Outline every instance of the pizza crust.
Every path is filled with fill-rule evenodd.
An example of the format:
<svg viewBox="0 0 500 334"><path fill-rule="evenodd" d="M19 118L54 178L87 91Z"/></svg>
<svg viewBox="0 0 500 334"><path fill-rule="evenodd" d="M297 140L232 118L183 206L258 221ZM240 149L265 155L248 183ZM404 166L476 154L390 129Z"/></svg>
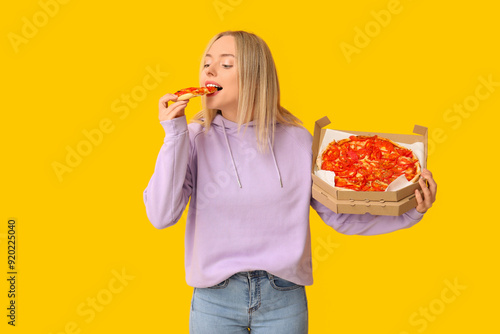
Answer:
<svg viewBox="0 0 500 334"><path fill-rule="evenodd" d="M416 183L419 179L421 174L421 168L419 160L416 164L416 173L413 179L408 182L412 183ZM414 157L418 159L414 153L413 152Z"/></svg>
<svg viewBox="0 0 500 334"><path fill-rule="evenodd" d="M180 101L187 100L194 97L199 96L200 95L191 94L193 93L186 93L188 94L184 94L179 97L178 97L177 101Z"/></svg>

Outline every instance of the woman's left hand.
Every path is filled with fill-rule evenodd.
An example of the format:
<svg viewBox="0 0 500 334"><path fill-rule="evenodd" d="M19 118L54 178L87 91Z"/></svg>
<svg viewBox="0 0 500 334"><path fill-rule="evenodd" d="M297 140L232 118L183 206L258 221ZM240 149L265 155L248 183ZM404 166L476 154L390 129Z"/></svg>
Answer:
<svg viewBox="0 0 500 334"><path fill-rule="evenodd" d="M417 201L417 205L416 210L421 213L425 213L429 208L431 208L436 199L437 185L433 178L432 173L426 169L422 169L421 176L419 183L422 189L421 192L418 188L415 192L416 197ZM428 186L426 183L427 180Z"/></svg>

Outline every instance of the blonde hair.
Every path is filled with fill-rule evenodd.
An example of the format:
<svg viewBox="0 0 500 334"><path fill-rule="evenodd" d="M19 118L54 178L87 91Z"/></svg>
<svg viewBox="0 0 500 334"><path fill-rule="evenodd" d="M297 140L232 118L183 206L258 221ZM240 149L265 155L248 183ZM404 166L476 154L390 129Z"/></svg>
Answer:
<svg viewBox="0 0 500 334"><path fill-rule="evenodd" d="M280 91L276 67L270 49L262 39L254 34L243 31L226 31L218 34L212 38L204 52L200 69L200 74L204 69L204 58L213 43L223 36L234 36L236 45L236 61L238 70L239 92L237 124L240 126L253 120L256 126L258 146L262 151L266 151L268 138L274 143L275 123L293 126L301 126L302 122L291 113L280 105ZM208 130L212 121L218 112L218 109L206 109L206 98L202 96L202 110L193 117L193 121L201 123Z"/></svg>

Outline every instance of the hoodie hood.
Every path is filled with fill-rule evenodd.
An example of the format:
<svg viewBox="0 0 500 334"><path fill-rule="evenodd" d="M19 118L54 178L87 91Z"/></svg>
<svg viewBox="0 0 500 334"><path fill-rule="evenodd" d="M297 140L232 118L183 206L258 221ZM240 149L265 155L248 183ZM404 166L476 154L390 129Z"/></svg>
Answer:
<svg viewBox="0 0 500 334"><path fill-rule="evenodd" d="M226 119L219 113L213 118L212 124L215 130L222 133L224 137L228 154L232 164L235 177L235 180L240 188L242 188L241 180L240 179L238 170L235 162L234 157L228 137L228 133L232 135L238 133L238 124L232 121ZM270 153L272 156L280 187L283 188L283 184L281 175L274 151L270 138L268 138L268 142ZM242 125L250 127L248 128L253 128L255 124L254 120Z"/></svg>
<svg viewBox="0 0 500 334"><path fill-rule="evenodd" d="M224 127L226 132L231 134L239 132L238 131L238 123L229 120L223 117L220 112L218 112L212 121L212 126L217 130L222 132ZM247 126L250 128L255 126L256 122L252 120L252 121L249 122L242 125L241 127L244 128Z"/></svg>

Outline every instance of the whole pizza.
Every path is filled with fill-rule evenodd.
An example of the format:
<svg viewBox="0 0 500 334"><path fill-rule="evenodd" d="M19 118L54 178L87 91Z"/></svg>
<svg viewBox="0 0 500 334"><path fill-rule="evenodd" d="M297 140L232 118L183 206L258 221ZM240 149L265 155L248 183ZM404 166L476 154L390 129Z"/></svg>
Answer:
<svg viewBox="0 0 500 334"><path fill-rule="evenodd" d="M317 162L318 168L322 170L326 170L335 172L335 186L338 187L358 191L384 191L391 182L403 174L409 182L416 182L419 177L421 168L417 157L412 151L386 138L376 136L354 136L338 141L332 141L318 157Z"/></svg>

